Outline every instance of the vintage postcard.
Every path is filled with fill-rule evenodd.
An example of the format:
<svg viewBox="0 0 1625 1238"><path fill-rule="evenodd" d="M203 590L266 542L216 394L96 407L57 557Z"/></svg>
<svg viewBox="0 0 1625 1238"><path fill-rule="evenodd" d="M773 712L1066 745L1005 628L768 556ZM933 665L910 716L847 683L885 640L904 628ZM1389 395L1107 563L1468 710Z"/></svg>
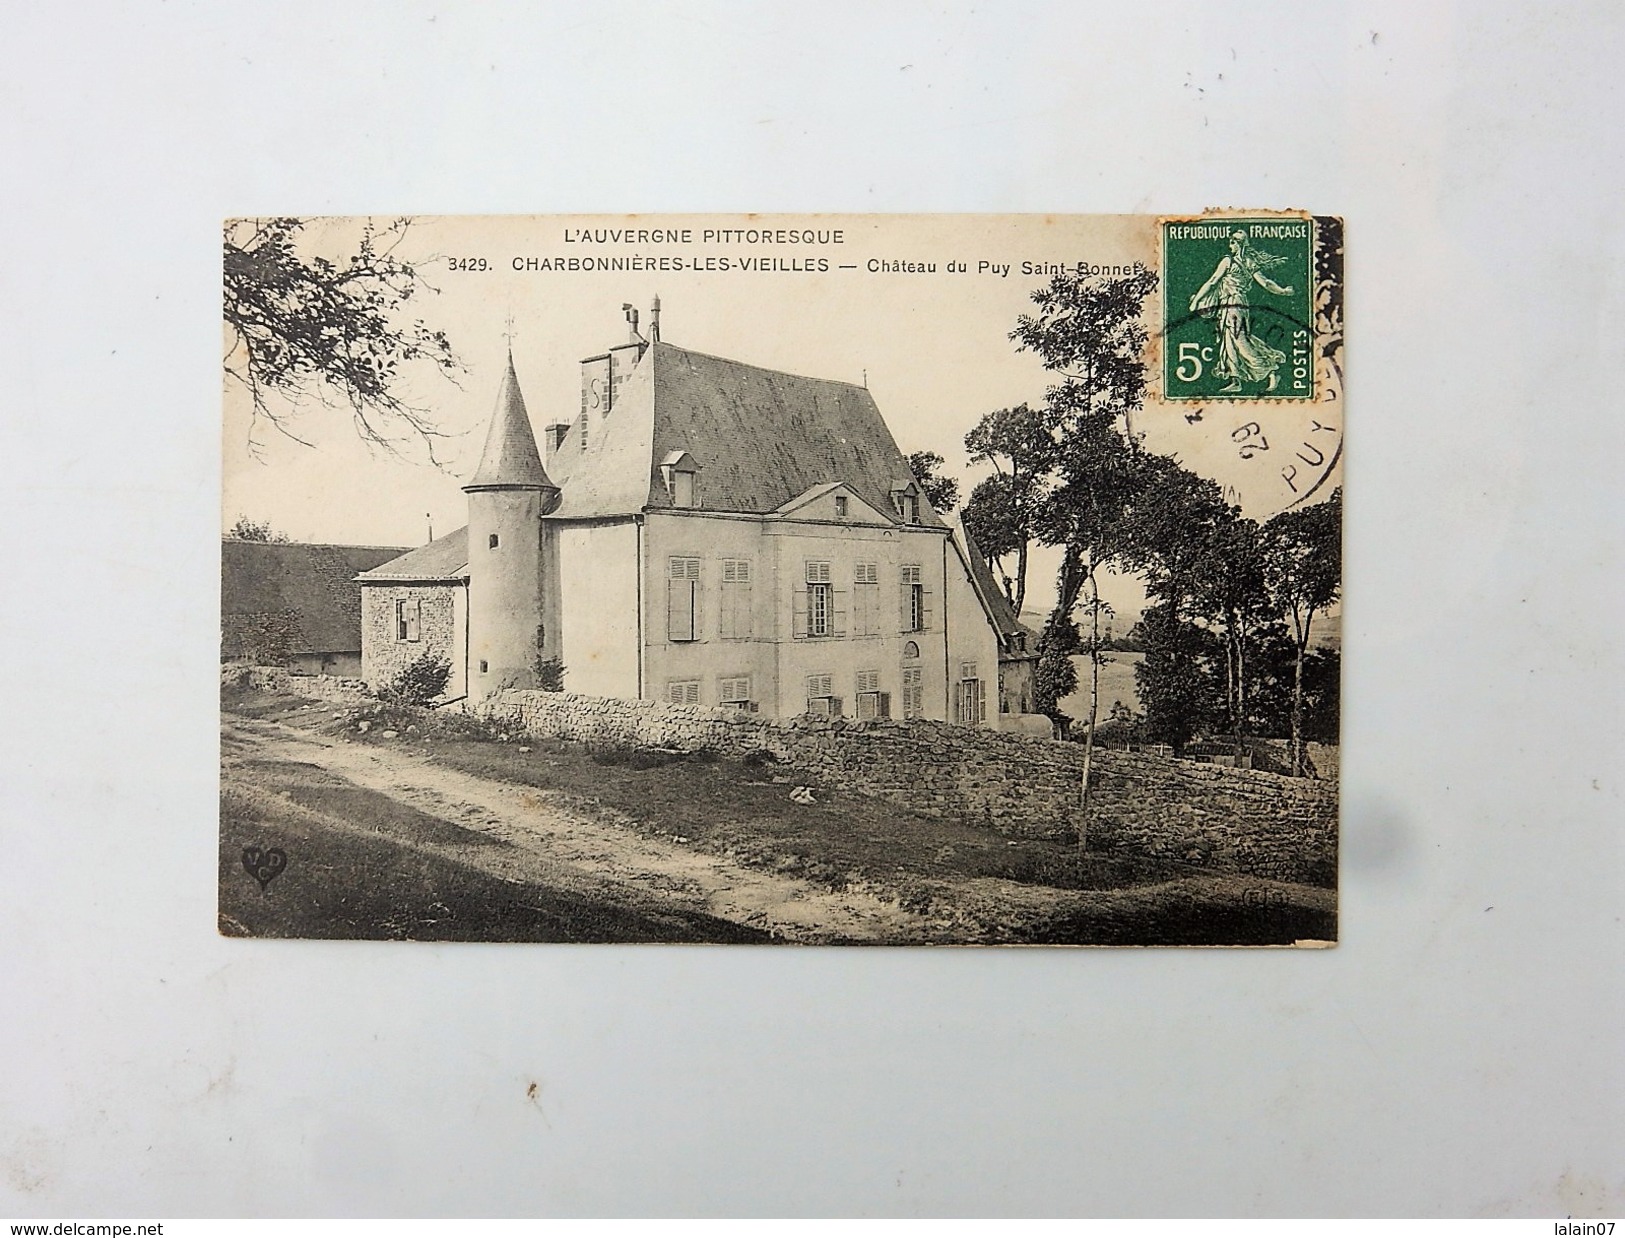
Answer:
<svg viewBox="0 0 1625 1238"><path fill-rule="evenodd" d="M219 926L229 936L483 941L863 944L1326 945L1337 939L1344 228L1333 216L1251 208L1177 216L703 216L235 219L225 223Z"/></svg>

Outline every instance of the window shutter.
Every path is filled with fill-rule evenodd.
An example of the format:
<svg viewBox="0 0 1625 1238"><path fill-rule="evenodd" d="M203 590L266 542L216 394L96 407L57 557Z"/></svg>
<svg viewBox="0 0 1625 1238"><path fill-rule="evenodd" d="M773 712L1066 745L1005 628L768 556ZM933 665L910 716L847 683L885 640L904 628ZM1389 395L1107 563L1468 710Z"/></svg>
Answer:
<svg viewBox="0 0 1625 1238"><path fill-rule="evenodd" d="M985 686L982 681L977 680L977 697L978 715L977 720L985 723L987 714L987 706Z"/></svg>
<svg viewBox="0 0 1625 1238"><path fill-rule="evenodd" d="M846 635L846 627L848 594L846 590L832 589L832 615L830 625L830 634L835 637L842 637Z"/></svg>
<svg viewBox="0 0 1625 1238"><path fill-rule="evenodd" d="M805 638L808 634L809 602L809 591L804 587L794 589L793 600L792 624L794 638Z"/></svg>
<svg viewBox="0 0 1625 1238"><path fill-rule="evenodd" d="M673 557L669 560L668 583L668 641L693 641L699 638L700 599L699 594L700 560L694 557Z"/></svg>
<svg viewBox="0 0 1625 1238"><path fill-rule="evenodd" d="M674 641L694 641L694 582L674 579L668 582L668 639Z"/></svg>
<svg viewBox="0 0 1625 1238"><path fill-rule="evenodd" d="M932 630L933 615L932 592L929 588L922 588L922 598L920 630L925 631Z"/></svg>
<svg viewBox="0 0 1625 1238"><path fill-rule="evenodd" d="M952 695L952 715L956 720L963 721L962 684L957 681L953 684Z"/></svg>
<svg viewBox="0 0 1625 1238"><path fill-rule="evenodd" d="M890 693L880 692L877 695L877 717L884 719L889 719L891 715Z"/></svg>

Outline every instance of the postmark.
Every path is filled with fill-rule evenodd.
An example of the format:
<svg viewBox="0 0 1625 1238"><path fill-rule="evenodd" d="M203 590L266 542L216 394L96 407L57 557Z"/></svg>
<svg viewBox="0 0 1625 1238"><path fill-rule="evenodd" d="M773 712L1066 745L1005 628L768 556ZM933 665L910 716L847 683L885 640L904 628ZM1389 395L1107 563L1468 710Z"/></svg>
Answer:
<svg viewBox="0 0 1625 1238"><path fill-rule="evenodd" d="M1305 215L1282 215L1162 220L1163 274L1163 381L1165 398L1172 401L1314 400L1316 396L1313 259L1314 221Z"/></svg>

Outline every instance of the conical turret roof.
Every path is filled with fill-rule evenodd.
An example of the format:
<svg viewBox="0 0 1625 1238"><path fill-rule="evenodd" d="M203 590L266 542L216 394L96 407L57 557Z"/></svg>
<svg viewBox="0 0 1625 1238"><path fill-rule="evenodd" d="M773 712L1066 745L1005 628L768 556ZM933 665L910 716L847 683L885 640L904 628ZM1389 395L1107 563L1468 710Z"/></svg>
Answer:
<svg viewBox="0 0 1625 1238"><path fill-rule="evenodd" d="M465 490L498 487L557 489L544 469L519 384L510 350L504 376L478 468Z"/></svg>

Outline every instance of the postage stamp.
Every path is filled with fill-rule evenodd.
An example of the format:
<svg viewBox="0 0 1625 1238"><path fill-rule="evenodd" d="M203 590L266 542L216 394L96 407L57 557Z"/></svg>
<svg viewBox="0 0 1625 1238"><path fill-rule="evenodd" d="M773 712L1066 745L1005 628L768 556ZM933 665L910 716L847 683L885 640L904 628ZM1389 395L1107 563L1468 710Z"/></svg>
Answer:
<svg viewBox="0 0 1625 1238"><path fill-rule="evenodd" d="M224 226L219 928L229 936L511 941L861 944L1326 945L1337 938L1342 416L1342 227L1336 218L1257 212L1178 221L1146 216L600 216L233 219Z"/></svg>
<svg viewBox="0 0 1625 1238"><path fill-rule="evenodd" d="M1315 400L1312 254L1314 238L1313 218L1274 217L1206 217L1162 221L1164 380L1165 397L1172 400Z"/></svg>

